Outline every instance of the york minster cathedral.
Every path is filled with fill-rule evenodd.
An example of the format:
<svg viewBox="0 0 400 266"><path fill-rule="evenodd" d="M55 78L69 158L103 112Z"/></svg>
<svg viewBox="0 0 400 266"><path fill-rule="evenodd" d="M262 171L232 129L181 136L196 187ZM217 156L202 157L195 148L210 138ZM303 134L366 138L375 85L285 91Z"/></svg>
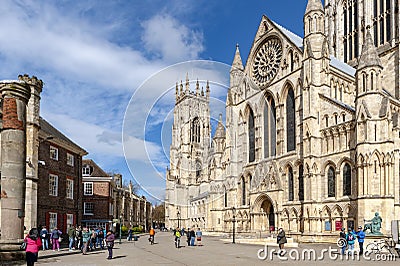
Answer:
<svg viewBox="0 0 400 266"><path fill-rule="evenodd" d="M196 226L206 231L232 232L233 225L238 233L270 232L281 226L291 236L305 241L320 240L338 235L340 228L356 227L371 219L377 211L382 219L381 233L390 235L391 221L400 219L400 124L399 117L400 103L399 0L324 0L309 0L304 13L304 38L300 37L265 16L261 18L249 55L244 65L237 45L230 73L230 85L226 98L225 121L220 120L212 136L209 105L211 85L207 84L205 91L200 91L198 84L191 90L188 78L185 84L177 85L170 153L171 164L166 177L166 224L167 228Z"/></svg>

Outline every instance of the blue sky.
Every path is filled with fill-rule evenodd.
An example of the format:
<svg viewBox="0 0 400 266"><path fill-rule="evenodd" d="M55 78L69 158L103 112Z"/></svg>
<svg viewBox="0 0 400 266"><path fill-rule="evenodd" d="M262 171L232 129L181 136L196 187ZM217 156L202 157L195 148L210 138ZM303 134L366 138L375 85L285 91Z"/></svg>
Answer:
<svg viewBox="0 0 400 266"><path fill-rule="evenodd" d="M157 175L157 171L152 171L148 164L163 174L167 161L168 145L164 149L157 132L163 131L162 136L168 144L169 129L172 119L168 115L173 105L173 94L166 94L157 101L151 113L135 113L125 125L131 125L124 134L125 147L131 172L125 160L122 142L122 131L125 112L129 103L135 104L138 96L157 98L157 90L143 90L151 80L160 75L160 70L173 72L167 84L159 81L154 86L163 90L174 89L175 82L185 78L185 72L189 72L192 79L200 78L202 87L207 79L213 81L211 88L216 100L215 105L218 110L223 106L224 90L227 81L224 72L232 62L236 43L239 43L242 57L245 63L259 23L263 14L297 34L303 36L303 14L307 4L306 0L211 1L167 0L138 1L120 0L111 1L89 0L72 1L64 0L54 1L46 0L2 0L0 7L0 40L0 79L16 79L19 74L35 75L45 82L41 103L41 115L66 135L89 152L88 158L95 160L105 171L121 172L128 181L133 175L143 183L152 180L143 186L156 198L163 198L164 181L161 177L151 178ZM182 66L189 68L185 71L173 64L200 59L224 63L213 64L219 74L203 72L196 68L196 63ZM149 117L145 125L140 123L142 117ZM141 148L144 138L146 142L145 149Z"/></svg>

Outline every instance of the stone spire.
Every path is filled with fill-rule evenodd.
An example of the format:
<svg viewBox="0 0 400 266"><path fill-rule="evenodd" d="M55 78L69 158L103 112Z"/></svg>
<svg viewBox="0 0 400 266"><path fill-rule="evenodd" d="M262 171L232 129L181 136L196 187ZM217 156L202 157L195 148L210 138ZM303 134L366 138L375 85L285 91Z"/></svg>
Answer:
<svg viewBox="0 0 400 266"><path fill-rule="evenodd" d="M206 96L208 99L210 95L210 91L209 82L207 79L206 92Z"/></svg>
<svg viewBox="0 0 400 266"><path fill-rule="evenodd" d="M178 82L176 82L175 95L177 100L179 97L179 91Z"/></svg>
<svg viewBox="0 0 400 266"><path fill-rule="evenodd" d="M196 87L196 96L198 96L200 91L199 82L197 78Z"/></svg>
<svg viewBox="0 0 400 266"><path fill-rule="evenodd" d="M372 37L370 31L369 27L366 36L366 40L363 46L360 58L359 57L359 62L357 70L360 70L366 67L368 67L377 66L382 68L382 65L375 46L374 45Z"/></svg>
<svg viewBox="0 0 400 266"><path fill-rule="evenodd" d="M188 73L186 75L185 93L188 94L189 94L190 90L189 80Z"/></svg>
<svg viewBox="0 0 400 266"><path fill-rule="evenodd" d="M243 66L238 44L236 44L236 50L231 70L236 69L243 70L244 68Z"/></svg>
<svg viewBox="0 0 400 266"><path fill-rule="evenodd" d="M308 3L306 9L305 14L307 14L313 11L319 11L324 12L324 11L321 0L308 0Z"/></svg>
<svg viewBox="0 0 400 266"><path fill-rule="evenodd" d="M225 130L224 126L222 122L222 114L219 114L219 118L218 125L215 132L214 139L217 138L225 138Z"/></svg>

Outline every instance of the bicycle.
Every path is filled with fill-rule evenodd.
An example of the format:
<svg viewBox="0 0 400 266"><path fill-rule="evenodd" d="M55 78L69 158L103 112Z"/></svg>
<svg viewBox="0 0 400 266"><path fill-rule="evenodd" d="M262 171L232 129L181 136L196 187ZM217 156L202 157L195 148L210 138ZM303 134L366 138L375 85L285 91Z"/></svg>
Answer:
<svg viewBox="0 0 400 266"><path fill-rule="evenodd" d="M376 254L387 253L394 255L394 254L391 249L392 248L390 244L387 240L383 239L379 240L381 241L376 241L376 240L373 242L368 244L365 249L371 254L372 253Z"/></svg>
<svg viewBox="0 0 400 266"><path fill-rule="evenodd" d="M154 235L150 235L149 237L149 241L152 246L154 243Z"/></svg>

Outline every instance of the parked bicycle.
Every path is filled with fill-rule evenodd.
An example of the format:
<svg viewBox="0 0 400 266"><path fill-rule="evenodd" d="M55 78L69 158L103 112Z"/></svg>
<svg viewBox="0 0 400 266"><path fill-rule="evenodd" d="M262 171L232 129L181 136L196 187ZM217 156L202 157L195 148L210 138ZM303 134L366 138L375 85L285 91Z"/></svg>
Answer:
<svg viewBox="0 0 400 266"><path fill-rule="evenodd" d="M388 253L392 255L396 254L392 251L393 248L389 241L386 240L386 239L382 239L378 241L376 240L373 242L368 244L365 249L369 252L375 254Z"/></svg>

